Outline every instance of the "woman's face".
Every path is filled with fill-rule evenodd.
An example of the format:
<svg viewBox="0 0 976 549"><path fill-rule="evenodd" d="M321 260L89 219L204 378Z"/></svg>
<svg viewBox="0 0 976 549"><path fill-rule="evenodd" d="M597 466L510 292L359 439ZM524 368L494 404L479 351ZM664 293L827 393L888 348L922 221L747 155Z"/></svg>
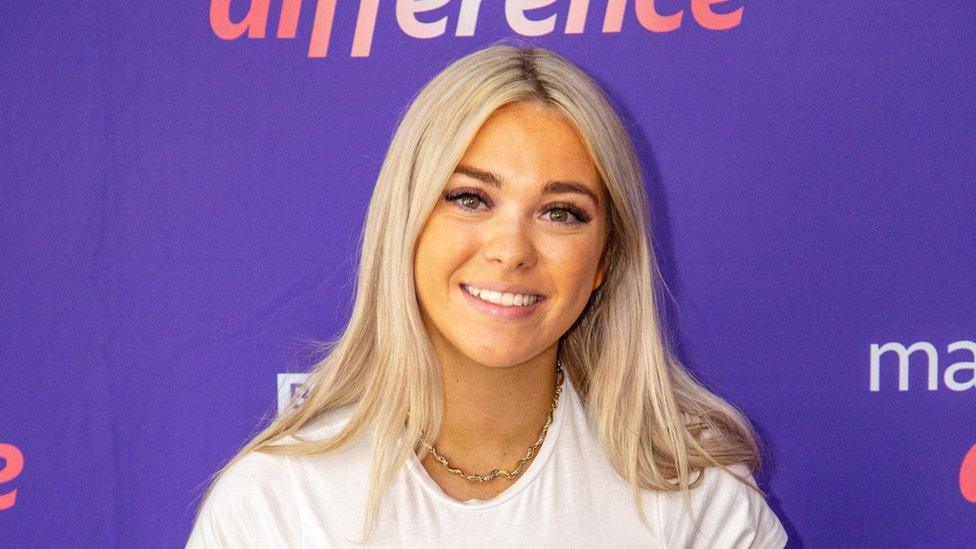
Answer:
<svg viewBox="0 0 976 549"><path fill-rule="evenodd" d="M575 130L559 115L536 104L515 103L498 110L485 122L446 185L419 238L415 258L415 281L423 322L439 355L452 354L455 361L465 357L484 365L503 367L522 363L553 347L579 316L603 276L600 260L606 241L605 193L597 172Z"/></svg>

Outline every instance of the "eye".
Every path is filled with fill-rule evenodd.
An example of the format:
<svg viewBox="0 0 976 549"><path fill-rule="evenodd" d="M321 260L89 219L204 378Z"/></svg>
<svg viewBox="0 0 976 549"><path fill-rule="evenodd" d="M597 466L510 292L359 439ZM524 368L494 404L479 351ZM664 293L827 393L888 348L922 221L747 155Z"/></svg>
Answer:
<svg viewBox="0 0 976 549"><path fill-rule="evenodd" d="M477 209L477 207L482 200L478 197L470 194L468 195L464 195L458 198L459 204L463 207L470 209Z"/></svg>
<svg viewBox="0 0 976 549"><path fill-rule="evenodd" d="M590 222L590 216L580 209L568 203L549 204L545 210L545 215L547 216L547 220L552 221L558 224L571 225Z"/></svg>
<svg viewBox="0 0 976 549"><path fill-rule="evenodd" d="M571 213L567 210L562 208L553 208L546 211L549 215L549 220L554 221L560 223L564 223L570 220Z"/></svg>
<svg viewBox="0 0 976 549"><path fill-rule="evenodd" d="M458 190L445 193L443 198L446 202L453 203L463 210L474 211L478 210L479 204L484 203L487 207L488 199L484 194L478 191L472 190Z"/></svg>

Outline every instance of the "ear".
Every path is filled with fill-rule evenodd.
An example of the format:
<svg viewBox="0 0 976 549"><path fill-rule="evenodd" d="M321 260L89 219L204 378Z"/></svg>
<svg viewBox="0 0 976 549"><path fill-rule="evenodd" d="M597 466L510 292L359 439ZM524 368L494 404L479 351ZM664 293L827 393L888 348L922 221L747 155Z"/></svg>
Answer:
<svg viewBox="0 0 976 549"><path fill-rule="evenodd" d="M601 285L604 279L606 267L607 258L606 249L601 256L597 269L594 281L593 288L594 291Z"/></svg>

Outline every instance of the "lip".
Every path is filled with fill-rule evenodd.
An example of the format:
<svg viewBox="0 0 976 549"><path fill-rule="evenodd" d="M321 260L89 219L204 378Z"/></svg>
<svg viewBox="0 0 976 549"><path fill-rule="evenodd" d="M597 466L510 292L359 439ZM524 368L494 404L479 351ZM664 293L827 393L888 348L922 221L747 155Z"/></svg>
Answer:
<svg viewBox="0 0 976 549"><path fill-rule="evenodd" d="M537 295L544 299L546 296L539 291L535 289L524 286L507 284L491 283L486 283L482 284L478 283L461 283L462 289L467 286L471 286L480 289L494 291L501 293L508 293L528 295Z"/></svg>
<svg viewBox="0 0 976 549"><path fill-rule="evenodd" d="M541 296L536 302L531 305L525 306L510 306L508 307L491 303L483 300L470 294L465 288L466 284L460 284L458 287L464 298L471 306L477 310L494 318L508 320L518 320L528 318L532 316L540 309L541 305L547 298ZM508 289L508 293L523 293L527 294L540 295L531 291L518 292ZM491 284L485 287L474 285L474 287L498 291L503 290L494 290ZM495 285L494 288L501 287L511 288L514 286L501 286Z"/></svg>

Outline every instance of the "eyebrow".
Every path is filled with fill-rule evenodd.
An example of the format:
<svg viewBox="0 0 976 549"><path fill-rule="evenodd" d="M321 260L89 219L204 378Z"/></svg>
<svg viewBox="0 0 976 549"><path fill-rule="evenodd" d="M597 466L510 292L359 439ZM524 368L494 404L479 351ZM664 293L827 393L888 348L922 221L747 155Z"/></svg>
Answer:
<svg viewBox="0 0 976 549"><path fill-rule="evenodd" d="M591 190L581 183L574 181L548 181L543 188L542 194L574 193L583 195L588 197L597 205L601 204L598 198ZM499 176L491 172L464 165L458 165L453 173L464 175L496 187L501 187L502 181Z"/></svg>

